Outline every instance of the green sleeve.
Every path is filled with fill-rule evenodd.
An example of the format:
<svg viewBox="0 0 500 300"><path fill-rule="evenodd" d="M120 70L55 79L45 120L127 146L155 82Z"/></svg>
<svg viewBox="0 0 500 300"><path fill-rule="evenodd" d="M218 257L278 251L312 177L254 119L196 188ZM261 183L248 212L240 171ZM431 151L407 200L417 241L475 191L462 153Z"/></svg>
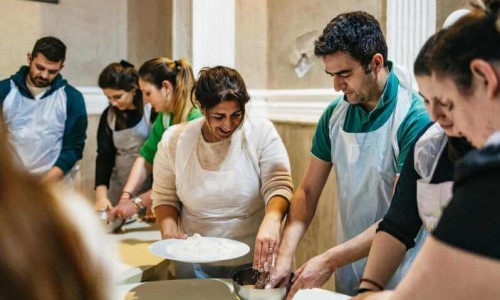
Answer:
<svg viewBox="0 0 500 300"><path fill-rule="evenodd" d="M158 148L158 144L162 138L163 134L168 127L165 127L163 123L163 113L159 113L154 122L153 127L151 133L146 141L140 149L139 153L148 163L153 164L154 157L156 153ZM200 110L194 107L188 115L188 122L198 118L202 117ZM169 126L172 126L173 116L170 116L169 121Z"/></svg>
<svg viewBox="0 0 500 300"><path fill-rule="evenodd" d="M163 124L163 113L159 113L156 118L153 124L152 130L149 136L143 145L140 149L139 153L148 163L152 164L157 150L158 143L161 139L163 134L166 129Z"/></svg>
<svg viewBox="0 0 500 300"><path fill-rule="evenodd" d="M322 114L318 122L315 133L313 137L311 152L315 157L324 161L331 162L331 142L329 134L329 124L331 116L333 112L337 106L342 97L340 97L333 101Z"/></svg>
<svg viewBox="0 0 500 300"><path fill-rule="evenodd" d="M410 150L415 142L419 134L431 121L426 110L423 102L420 97L414 94L413 97L411 106L409 111L398 130L397 134L399 149L400 147L400 153L397 164L397 171L399 174L401 170L407 155Z"/></svg>
<svg viewBox="0 0 500 300"><path fill-rule="evenodd" d="M202 113L201 112L198 108L193 108L189 114L188 117L188 121L190 121L203 117Z"/></svg>

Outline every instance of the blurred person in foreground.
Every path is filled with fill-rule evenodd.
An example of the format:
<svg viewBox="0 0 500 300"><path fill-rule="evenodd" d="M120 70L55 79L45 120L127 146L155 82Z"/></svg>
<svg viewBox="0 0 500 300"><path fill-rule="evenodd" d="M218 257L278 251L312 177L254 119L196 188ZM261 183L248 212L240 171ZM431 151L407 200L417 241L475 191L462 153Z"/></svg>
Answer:
<svg viewBox="0 0 500 300"><path fill-rule="evenodd" d="M87 299L102 300L113 299L113 293L115 257L110 250L114 250L104 233L102 225L85 199L62 186L44 184L31 174L18 168L13 164L10 150L6 144L5 128L2 123L0 130L0 189L2 190L0 216L0 299L33 300L56 300Z"/></svg>

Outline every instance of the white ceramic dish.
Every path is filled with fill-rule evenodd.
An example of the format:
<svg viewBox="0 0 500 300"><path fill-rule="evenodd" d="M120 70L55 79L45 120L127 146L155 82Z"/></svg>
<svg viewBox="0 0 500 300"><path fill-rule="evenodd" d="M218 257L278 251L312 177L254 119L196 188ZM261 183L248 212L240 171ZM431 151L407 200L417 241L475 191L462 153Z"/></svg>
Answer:
<svg viewBox="0 0 500 300"><path fill-rule="evenodd" d="M250 250L249 246L239 241L229 239L212 237L198 237L195 242L181 239L169 239L157 241L149 246L149 252L154 255L164 258L177 261L189 263L209 263L233 259L246 255ZM205 248L210 251L201 251L199 250ZM215 247L221 247L219 252Z"/></svg>

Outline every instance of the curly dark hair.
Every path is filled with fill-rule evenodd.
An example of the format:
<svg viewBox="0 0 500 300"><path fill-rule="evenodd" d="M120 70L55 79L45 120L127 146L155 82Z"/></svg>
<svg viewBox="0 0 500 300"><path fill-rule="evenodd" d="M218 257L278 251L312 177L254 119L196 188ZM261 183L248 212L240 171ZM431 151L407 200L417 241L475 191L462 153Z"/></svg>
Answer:
<svg viewBox="0 0 500 300"><path fill-rule="evenodd" d="M364 66L366 71L371 60L375 54L379 53L383 56L384 64L387 64L387 45L378 21L371 15L362 11L358 11L341 14L332 19L324 29L322 34L315 43L315 56L325 56L340 51L349 53L352 57L358 61Z"/></svg>

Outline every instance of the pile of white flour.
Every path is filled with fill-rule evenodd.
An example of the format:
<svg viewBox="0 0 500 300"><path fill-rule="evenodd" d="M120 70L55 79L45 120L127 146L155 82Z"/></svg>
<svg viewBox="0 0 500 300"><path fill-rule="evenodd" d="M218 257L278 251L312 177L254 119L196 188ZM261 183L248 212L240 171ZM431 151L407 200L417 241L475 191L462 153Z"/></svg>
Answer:
<svg viewBox="0 0 500 300"><path fill-rule="evenodd" d="M231 256L238 247L238 244L222 239L212 239L204 237L197 233L181 242L166 246L166 251L170 254L176 257L188 260L200 260L219 259L223 259Z"/></svg>

